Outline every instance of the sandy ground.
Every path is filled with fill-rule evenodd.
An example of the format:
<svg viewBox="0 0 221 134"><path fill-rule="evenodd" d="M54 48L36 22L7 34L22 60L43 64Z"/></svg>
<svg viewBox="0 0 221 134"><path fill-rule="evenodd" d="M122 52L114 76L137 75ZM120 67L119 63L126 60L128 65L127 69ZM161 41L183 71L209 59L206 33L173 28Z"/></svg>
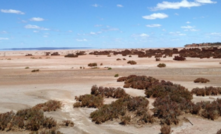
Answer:
<svg viewBox="0 0 221 134"><path fill-rule="evenodd" d="M48 100L53 99L62 101L63 105L62 109L55 112L46 113L46 115L55 118L58 122L64 119L69 119L74 121L75 125L73 128L59 128L63 133L68 134L76 133L83 134L136 134L140 133L155 134L160 134L160 125L152 125L148 124L143 126L130 125L124 126L112 121L99 125L94 124L89 117L90 113L96 109L78 108L73 109L73 104L75 101L75 96L86 94L89 94L92 85L112 87L123 87L123 83L116 82L115 74L119 74L121 76L127 76L132 74L152 76L159 79L168 80L182 85L186 87L190 90L195 87L214 86L221 86L221 68L220 59L209 59L189 58L185 61L173 61L172 58L162 58L160 62L156 62L154 58L139 58L135 55L131 57L118 55L109 57L105 56L101 56L87 55L76 58L64 58L63 55L76 50L58 50L63 54L60 56L43 56L44 51L12 51L0 52L0 113L6 112L11 110L16 111L20 109L28 108L40 103L46 102ZM172 126L173 134L209 134L207 133L214 134L221 128L221 123L220 119L213 121L205 119L195 116L189 115L188 118L193 124L187 123L183 123L178 126ZM132 96L144 96L144 91L134 89L126 88L125 91ZM193 102L198 102L202 100L207 100L211 101L217 98L221 98L221 96L198 97L194 96ZM208 79L212 82L205 84L197 84L193 83L193 80L199 77L203 77ZM87 67L87 64L92 62L103 63L103 66L99 66L99 69L92 69ZM168 67L160 69L156 67L160 63L165 63ZM137 65L127 65L128 60L133 60L137 61ZM104 103L108 104L116 99L105 99ZM23 56L28 53L32 53L34 58ZM40 72L34 73L30 71L34 69L40 69ZM126 58L126 61L116 61L117 58ZM111 67L113 70L108 70L104 67ZM9 132L12 133L25 133L23 132ZM149 99L151 103L155 99ZM80 67L84 67L87 69L80 69ZM29 69L25 69L25 67L29 67ZM152 105L149 106L151 109Z"/></svg>

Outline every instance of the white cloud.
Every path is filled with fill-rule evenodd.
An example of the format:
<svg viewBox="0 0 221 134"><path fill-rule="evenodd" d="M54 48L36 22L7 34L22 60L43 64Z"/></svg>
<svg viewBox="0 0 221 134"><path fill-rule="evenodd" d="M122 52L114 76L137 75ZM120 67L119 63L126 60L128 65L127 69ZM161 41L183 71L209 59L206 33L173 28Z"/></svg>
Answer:
<svg viewBox="0 0 221 134"><path fill-rule="evenodd" d="M188 21L185 23L189 24L192 23Z"/></svg>
<svg viewBox="0 0 221 134"><path fill-rule="evenodd" d="M9 32L5 31L1 31L0 33L7 34Z"/></svg>
<svg viewBox="0 0 221 134"><path fill-rule="evenodd" d="M163 19L168 17L168 15L164 13L153 13L153 14L145 16L142 17L145 19L153 20L156 19Z"/></svg>
<svg viewBox="0 0 221 134"><path fill-rule="evenodd" d="M177 14L176 12L175 15L179 16L178 12Z"/></svg>
<svg viewBox="0 0 221 134"><path fill-rule="evenodd" d="M214 33L210 33L210 35L217 36L221 36L221 33L213 32Z"/></svg>
<svg viewBox="0 0 221 134"><path fill-rule="evenodd" d="M209 0L196 0L196 2L208 4L217 3L217 2Z"/></svg>
<svg viewBox="0 0 221 134"><path fill-rule="evenodd" d="M182 33L178 31L179 32L169 32L169 34L177 36L185 36L187 34Z"/></svg>
<svg viewBox="0 0 221 134"><path fill-rule="evenodd" d="M197 28L196 30L194 26L188 26L190 25L186 26L181 26L182 29L186 29L183 31L198 31Z"/></svg>
<svg viewBox="0 0 221 134"><path fill-rule="evenodd" d="M191 26L187 25L189 26L181 26L181 28L186 29L191 29L195 27Z"/></svg>
<svg viewBox="0 0 221 134"><path fill-rule="evenodd" d="M40 32L35 30L32 32L36 33Z"/></svg>
<svg viewBox="0 0 221 134"><path fill-rule="evenodd" d="M187 8L196 7L202 6L204 4L209 4L216 3L215 1L207 0L195 0L194 2L190 2L187 0L183 0L179 2L173 2L163 1L162 3L158 3L156 7L152 8L151 9L155 11L158 10L173 9Z"/></svg>
<svg viewBox="0 0 221 134"><path fill-rule="evenodd" d="M152 24L150 25L145 25L148 27L161 27L161 24Z"/></svg>
<svg viewBox="0 0 221 134"><path fill-rule="evenodd" d="M29 24L24 27L27 29L33 29L46 30L50 30L48 28L40 27L36 25L33 25Z"/></svg>
<svg viewBox="0 0 221 134"><path fill-rule="evenodd" d="M117 7L123 7L123 5L119 4L117 4Z"/></svg>
<svg viewBox="0 0 221 134"><path fill-rule="evenodd" d="M20 14L26 14L23 12L18 10L10 9L6 10L8 9L1 9L1 12L5 13L9 13Z"/></svg>
<svg viewBox="0 0 221 134"><path fill-rule="evenodd" d="M99 7L99 5L98 4L94 4L91 6L95 7Z"/></svg>
<svg viewBox="0 0 221 134"><path fill-rule="evenodd" d="M96 35L96 33L94 32L90 32L91 35Z"/></svg>
<svg viewBox="0 0 221 134"><path fill-rule="evenodd" d="M88 40L86 39L76 39L76 41L81 42L86 42Z"/></svg>
<svg viewBox="0 0 221 134"><path fill-rule="evenodd" d="M9 38L0 37L0 40L9 40Z"/></svg>
<svg viewBox="0 0 221 134"><path fill-rule="evenodd" d="M149 37L149 35L144 33L143 33L138 36L142 37Z"/></svg>
<svg viewBox="0 0 221 134"><path fill-rule="evenodd" d="M33 21L44 21L44 19L39 17L34 17L29 20Z"/></svg>
<svg viewBox="0 0 221 134"><path fill-rule="evenodd" d="M98 24L96 25L94 26L96 27L101 27L103 26Z"/></svg>

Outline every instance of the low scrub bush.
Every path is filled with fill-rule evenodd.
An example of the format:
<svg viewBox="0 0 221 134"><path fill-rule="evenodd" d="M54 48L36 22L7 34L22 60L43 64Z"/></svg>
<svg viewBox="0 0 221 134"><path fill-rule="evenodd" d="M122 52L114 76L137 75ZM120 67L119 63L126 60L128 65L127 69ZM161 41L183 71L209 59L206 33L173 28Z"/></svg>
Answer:
<svg viewBox="0 0 221 134"><path fill-rule="evenodd" d="M97 65L97 63L89 63L88 66L91 67L96 67Z"/></svg>
<svg viewBox="0 0 221 134"><path fill-rule="evenodd" d="M194 83L205 83L210 82L208 79L202 78L198 78L194 80Z"/></svg>
<svg viewBox="0 0 221 134"><path fill-rule="evenodd" d="M133 65L137 64L137 62L132 60L130 60L126 63Z"/></svg>
<svg viewBox="0 0 221 134"><path fill-rule="evenodd" d="M157 58L154 60L159 61L160 61L160 58Z"/></svg>
<svg viewBox="0 0 221 134"><path fill-rule="evenodd" d="M196 88L192 89L191 93L194 94L196 94L196 96L204 96L213 95L217 95L221 94L221 88L219 87L215 87L209 86L211 87L200 88Z"/></svg>
<svg viewBox="0 0 221 134"><path fill-rule="evenodd" d="M122 59L118 58L115 60L119 61Z"/></svg>
<svg viewBox="0 0 221 134"><path fill-rule="evenodd" d="M103 98L104 97L110 98L108 97L117 98L121 98L129 95L123 90L125 89L120 88L116 88L108 87L110 88L106 87L99 87L95 85L93 87L92 85L91 91L91 95L99 96L100 94Z"/></svg>
<svg viewBox="0 0 221 134"><path fill-rule="evenodd" d="M29 69L29 67L25 67L25 69Z"/></svg>
<svg viewBox="0 0 221 134"><path fill-rule="evenodd" d="M161 134L171 134L171 127L166 125L162 125L160 131L161 129Z"/></svg>
<svg viewBox="0 0 221 134"><path fill-rule="evenodd" d="M144 97L133 97L127 96L122 98L121 98L111 103L112 104L105 105L101 107L97 110L93 112L90 114L90 118L92 118L92 121L98 124L100 124L106 121L116 119L121 119L121 123L123 124L127 124L134 119L129 117L128 116L126 113L131 113L129 114L134 115L130 117L138 118L138 120L142 120L144 115L148 111L147 107L149 103L149 101ZM139 116L135 116L138 109L143 109L144 111L143 115Z"/></svg>
<svg viewBox="0 0 221 134"><path fill-rule="evenodd" d="M44 112L48 111L47 112L53 111L57 111L56 110L61 108L62 104L60 101L52 100L50 100L44 103L38 104L33 108L35 108L40 109L44 111Z"/></svg>
<svg viewBox="0 0 221 134"><path fill-rule="evenodd" d="M52 128L54 129L51 129L47 130L49 129L40 130L36 132L32 132L28 134L64 134L59 131L55 129L57 128Z"/></svg>
<svg viewBox="0 0 221 134"><path fill-rule="evenodd" d="M146 89L150 86L159 82L160 81L152 77L142 76L131 75L127 77L121 77L116 80L119 82L123 82L124 80L124 88L128 88L132 87L130 88L141 89Z"/></svg>
<svg viewBox="0 0 221 134"><path fill-rule="evenodd" d="M30 72L39 72L41 70L37 69L35 69Z"/></svg>
<svg viewBox="0 0 221 134"><path fill-rule="evenodd" d="M218 130L216 134L221 134L221 129L219 130Z"/></svg>
<svg viewBox="0 0 221 134"><path fill-rule="evenodd" d="M101 95L95 96L96 95L85 94L87 95L82 95L78 97L74 98L79 102L77 102L72 106L77 107L82 107L97 108L103 106L103 97Z"/></svg>
<svg viewBox="0 0 221 134"><path fill-rule="evenodd" d="M68 54L63 57L71 58L75 58L79 56L78 55L72 54Z"/></svg>
<svg viewBox="0 0 221 134"><path fill-rule="evenodd" d="M70 120L65 120L62 122L64 126L66 126L73 127L74 125L74 123Z"/></svg>
<svg viewBox="0 0 221 134"><path fill-rule="evenodd" d="M160 68L166 67L166 64L164 63L160 63L156 66Z"/></svg>
<svg viewBox="0 0 221 134"><path fill-rule="evenodd" d="M119 77L119 74L115 74L114 77Z"/></svg>
<svg viewBox="0 0 221 134"><path fill-rule="evenodd" d="M174 60L181 61L185 61L187 59L184 57L180 56L176 56L172 59Z"/></svg>

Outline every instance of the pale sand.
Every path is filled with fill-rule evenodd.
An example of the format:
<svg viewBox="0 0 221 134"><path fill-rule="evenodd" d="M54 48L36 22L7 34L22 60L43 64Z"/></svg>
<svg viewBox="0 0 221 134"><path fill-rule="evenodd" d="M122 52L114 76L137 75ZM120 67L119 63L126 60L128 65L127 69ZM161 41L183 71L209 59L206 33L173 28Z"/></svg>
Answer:
<svg viewBox="0 0 221 134"><path fill-rule="evenodd" d="M161 61L157 62L156 63L155 58L139 58L133 54L132 57L118 55L109 57L105 56L98 56L90 55L80 56L77 58L64 58L64 54L65 54L76 50L54 50L63 53L63 56L49 56L49 59L42 55L44 51L6 51L6 57L4 57L4 52L0 51L0 113L6 112L11 110L15 111L33 106L51 99L54 99L62 101L63 105L62 109L55 112L46 113L46 115L54 117L57 121L61 121L64 119L70 119L74 121L75 125L73 128L60 128L60 130L66 134L78 133L87 134L136 134L140 133L155 134L160 134L160 125L154 124L155 125L148 124L141 127L132 125L123 126L118 123L113 121L109 121L101 125L97 125L90 120L89 116L91 112L95 110L90 108L77 108L73 109L73 104L75 101L75 96L86 94L89 94L92 85L112 87L123 87L123 82L116 82L115 74L119 74L121 76L127 76L132 74L152 76L159 79L168 80L182 85L186 87L190 90L195 87L214 86L221 86L221 68L220 59L211 59L187 58L187 61L173 61L172 58L161 58ZM220 119L213 121L194 116L188 116L188 118L194 125L187 123L172 127L173 134L194 134L198 133L203 134L215 134L221 125ZM145 96L143 90L139 90L128 88L124 90L132 96ZM221 98L220 96L198 97L194 96L193 102L197 102L203 100L213 100L216 98ZM211 82L204 84L197 84L193 83L193 80L199 77L208 78ZM103 66L99 66L101 69L91 69L86 65L92 62L103 63ZM40 57L43 59L32 59L24 55L31 52L36 57ZM160 63L166 63L167 67L160 69L155 66ZM127 65L128 60L133 60L137 61L137 65ZM104 103L108 104L116 99L105 99ZM126 58L127 61L116 61L117 58ZM40 72L34 73L30 72L34 69L40 69ZM113 67L112 70L108 70L103 67ZM155 99L149 99L151 103ZM87 69L80 69L81 66ZM11 57L11 61L7 59ZM29 67L29 69L25 69L25 67ZM154 107L150 104L150 108ZM91 50L87 50L89 53Z"/></svg>

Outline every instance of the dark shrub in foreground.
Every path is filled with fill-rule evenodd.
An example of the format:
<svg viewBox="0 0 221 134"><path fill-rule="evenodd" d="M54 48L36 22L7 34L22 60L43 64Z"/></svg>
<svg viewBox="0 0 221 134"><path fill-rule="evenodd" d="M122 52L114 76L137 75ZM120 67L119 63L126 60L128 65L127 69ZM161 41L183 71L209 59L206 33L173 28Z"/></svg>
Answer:
<svg viewBox="0 0 221 134"><path fill-rule="evenodd" d="M30 72L39 72L41 70L37 69L35 69Z"/></svg>
<svg viewBox="0 0 221 134"><path fill-rule="evenodd" d="M166 64L164 63L159 63L157 66L157 67L162 68L162 67L166 67Z"/></svg>
<svg viewBox="0 0 221 134"><path fill-rule="evenodd" d="M50 100L44 103L38 104L33 108L42 109L44 111L50 112L51 111L56 111L56 110L61 108L62 104L60 101L52 100Z"/></svg>
<svg viewBox="0 0 221 134"><path fill-rule="evenodd" d="M202 78L198 78L194 80L194 83L205 83L210 82L208 79Z"/></svg>
<svg viewBox="0 0 221 134"><path fill-rule="evenodd" d="M218 95L221 94L221 88L219 87L214 87L210 86L212 87L198 88L196 88L192 89L191 93L193 94L197 94L195 95L199 96L214 95Z"/></svg>
<svg viewBox="0 0 221 134"><path fill-rule="evenodd" d="M97 63L89 63L88 65L89 67L93 67L97 66Z"/></svg>
<svg viewBox="0 0 221 134"><path fill-rule="evenodd" d="M221 134L221 129L219 130L218 130L216 134Z"/></svg>
<svg viewBox="0 0 221 134"><path fill-rule="evenodd" d="M126 63L133 65L137 64L136 61L130 60Z"/></svg>
<svg viewBox="0 0 221 134"><path fill-rule="evenodd" d="M77 106L82 107L88 107L97 108L103 106L103 97L101 95L95 96L96 95L85 94L87 95L82 95L78 97L76 97L76 100L80 102L76 102L74 105L74 107L79 107Z"/></svg>
<svg viewBox="0 0 221 134"><path fill-rule="evenodd" d="M144 98L146 97L133 97L128 96L121 98L110 104L102 106L97 110L93 112L90 114L90 118L92 118L92 121L98 124L102 123L106 121L115 119L119 118L120 119L121 117L121 123L126 124L128 124L132 119L126 115L126 113L130 113L131 114L136 115L136 111L139 109L143 109L144 112L139 116L137 116L141 118L138 120L142 120L144 118L142 118L147 112L147 106L149 103L149 101ZM134 117L136 116L131 116Z"/></svg>
<svg viewBox="0 0 221 134"><path fill-rule="evenodd" d="M161 129L161 134L171 134L171 127L166 125L161 126L161 127L160 131Z"/></svg>
<svg viewBox="0 0 221 134"><path fill-rule="evenodd" d="M129 94L125 94L127 93L123 90L125 89L120 88L116 88L108 87L110 88L106 87L98 87L95 85L93 86L92 86L91 90L91 94L96 96L101 95L101 96L109 98L109 97L116 98L121 98L126 96Z"/></svg>
<svg viewBox="0 0 221 134"><path fill-rule="evenodd" d="M63 57L75 58L79 56L78 55L72 54L68 54Z"/></svg>
<svg viewBox="0 0 221 134"><path fill-rule="evenodd" d="M176 56L172 59L174 60L181 61L185 61L187 59L184 57L180 56Z"/></svg>

